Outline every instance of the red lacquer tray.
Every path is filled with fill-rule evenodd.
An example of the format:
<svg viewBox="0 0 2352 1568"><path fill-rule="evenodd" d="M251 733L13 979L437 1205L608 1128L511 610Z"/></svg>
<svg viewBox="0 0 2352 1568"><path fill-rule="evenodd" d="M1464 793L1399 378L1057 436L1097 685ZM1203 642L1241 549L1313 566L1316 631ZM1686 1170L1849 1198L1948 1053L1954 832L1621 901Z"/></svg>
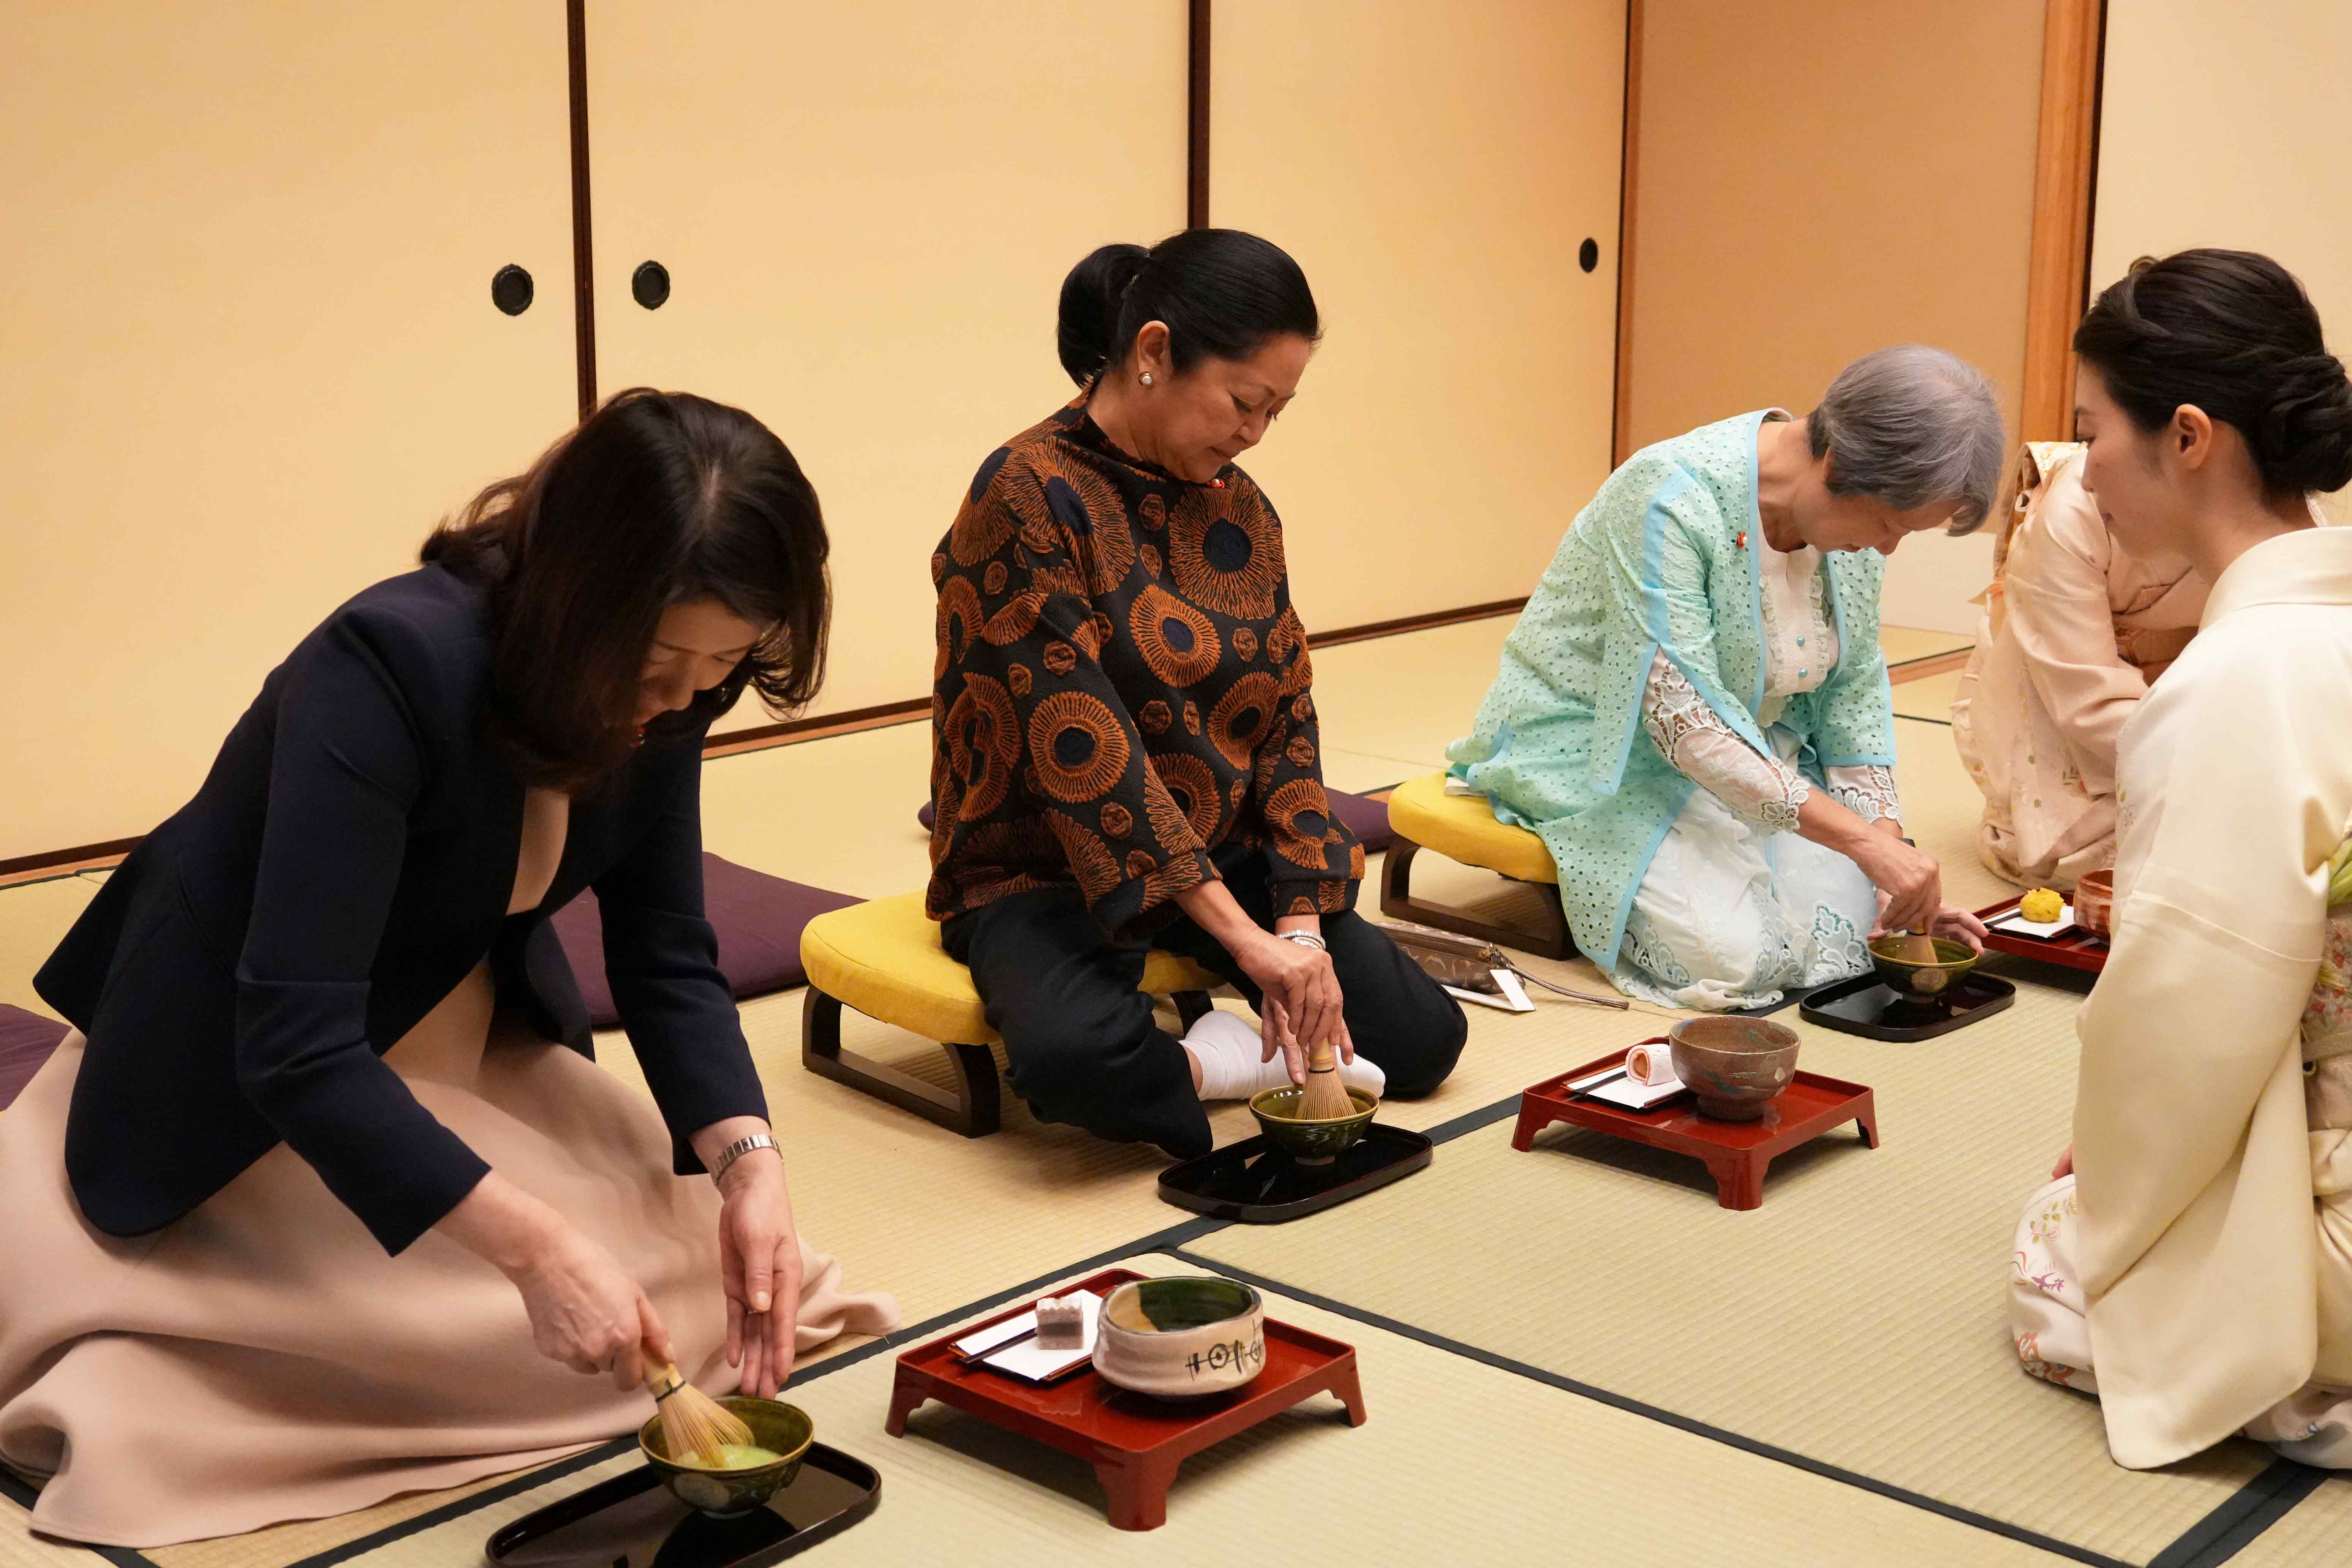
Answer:
<svg viewBox="0 0 2352 1568"><path fill-rule="evenodd" d="M1989 950L2096 973L2102 972L2109 943L2078 926L2048 939L2012 931L1988 931L1984 944ZM1994 919L2005 917L2019 910L2022 896L1975 911L1989 926Z"/></svg>
<svg viewBox="0 0 2352 1568"><path fill-rule="evenodd" d="M1527 1152L1538 1131L1555 1121L1566 1121L1602 1133L1703 1160L1717 1183L1720 1206L1741 1211L1761 1206L1764 1173L1773 1158L1850 1121L1856 1122L1867 1147L1878 1146L1873 1091L1866 1087L1800 1070L1757 1121L1719 1121L1700 1116L1690 1098L1679 1095L1645 1111L1571 1097L1566 1084L1622 1063L1628 1052L1620 1050L1524 1090L1512 1147ZM1664 1044L1663 1037L1642 1043Z"/></svg>
<svg viewBox="0 0 2352 1568"><path fill-rule="evenodd" d="M1035 1309L1030 1300L900 1355L886 1428L892 1436L903 1436L908 1414L931 1398L1092 1463L1108 1495L1109 1521L1121 1530L1151 1530L1165 1522L1167 1493L1181 1460L1286 1410L1317 1393L1332 1393L1344 1403L1352 1426L1367 1420L1353 1347L1269 1318L1265 1322L1265 1366L1257 1378L1241 1388L1196 1401L1165 1402L1123 1391L1106 1383L1091 1369L1043 1387L959 1359L953 1342ZM1108 1293L1114 1286L1147 1276L1113 1268L1062 1289Z"/></svg>

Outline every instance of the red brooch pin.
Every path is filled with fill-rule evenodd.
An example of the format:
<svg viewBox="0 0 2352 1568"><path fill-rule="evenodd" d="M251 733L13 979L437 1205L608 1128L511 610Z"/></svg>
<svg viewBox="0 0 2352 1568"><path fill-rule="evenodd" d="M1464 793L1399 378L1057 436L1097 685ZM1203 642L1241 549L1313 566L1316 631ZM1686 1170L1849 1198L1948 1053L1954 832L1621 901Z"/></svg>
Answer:
<svg viewBox="0 0 2352 1568"><path fill-rule="evenodd" d="M1743 550L1747 548L1748 542L1748 534L1746 531L1741 531L1736 537L1736 546Z"/></svg>

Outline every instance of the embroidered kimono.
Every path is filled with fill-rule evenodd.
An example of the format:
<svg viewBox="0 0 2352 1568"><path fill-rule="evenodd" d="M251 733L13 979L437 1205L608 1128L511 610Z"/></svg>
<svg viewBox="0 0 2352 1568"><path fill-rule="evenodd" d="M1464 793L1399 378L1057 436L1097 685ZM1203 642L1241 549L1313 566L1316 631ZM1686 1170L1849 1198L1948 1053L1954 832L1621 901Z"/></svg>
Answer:
<svg viewBox="0 0 2352 1568"><path fill-rule="evenodd" d="M1782 987L1860 972L1875 896L1853 863L1787 832L1811 788L1829 788L1866 816L1895 816L1891 694L1877 635L1884 559L1874 552L1777 552L1766 545L1756 505L1756 437L1771 409L1720 422L1642 450L1612 475L1570 530L1511 635L1472 734L1449 748L1453 773L1486 796L1498 819L1531 828L1547 841L1577 942L1624 990L1677 1005L1727 1007L1774 1000Z"/></svg>
<svg viewBox="0 0 2352 1568"><path fill-rule="evenodd" d="M2314 528L2266 541L2243 553L2212 587L2197 637L2125 727L2119 743L2116 935L2104 974L2077 1018L2082 1055L2074 1126L2076 1173L2036 1192L2020 1226L2011 1271L2011 1327L2027 1372L2099 1394L2113 1458L2132 1468L2168 1464L2242 1430L2306 1463L2352 1468L2352 1065L2341 975L2342 921L2330 949L2329 872L2352 816L2352 531Z"/></svg>
<svg viewBox="0 0 2352 1568"><path fill-rule="evenodd" d="M2080 444L2038 442L2024 448L2016 471L2014 505L2005 510L1976 647L1959 684L1952 711L1955 745L1986 800L1979 848L1985 866L2013 883L2070 889L2083 873L2113 864L2116 737L2154 681L2187 647L2206 603L2207 585L2180 560L2145 562L2114 543L2081 481Z"/></svg>

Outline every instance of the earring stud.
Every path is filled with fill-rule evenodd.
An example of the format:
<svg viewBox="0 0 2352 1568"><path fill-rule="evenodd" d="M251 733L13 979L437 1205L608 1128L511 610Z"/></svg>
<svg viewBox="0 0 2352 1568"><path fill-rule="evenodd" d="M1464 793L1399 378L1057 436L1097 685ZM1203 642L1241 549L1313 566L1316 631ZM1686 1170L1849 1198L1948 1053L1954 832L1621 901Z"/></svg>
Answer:
<svg viewBox="0 0 2352 1568"><path fill-rule="evenodd" d="M1150 372L1143 372L1139 378L1142 385L1148 386L1154 385L1154 377Z"/></svg>

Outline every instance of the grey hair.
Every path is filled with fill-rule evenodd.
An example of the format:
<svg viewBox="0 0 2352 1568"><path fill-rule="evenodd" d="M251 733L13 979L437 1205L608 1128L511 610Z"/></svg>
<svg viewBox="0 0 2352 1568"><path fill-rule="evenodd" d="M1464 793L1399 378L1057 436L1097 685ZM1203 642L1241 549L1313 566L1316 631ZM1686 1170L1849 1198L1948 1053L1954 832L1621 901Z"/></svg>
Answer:
<svg viewBox="0 0 2352 1568"><path fill-rule="evenodd" d="M2000 415L1991 384L1977 369L1945 351L1920 344L1903 344L1878 351L1853 361L1838 374L1805 422L1812 457L1831 456L1826 489L1834 496L1862 495L1904 511L1950 501L1956 507L1948 532L1965 535L1981 525L1990 510L2007 456Z"/></svg>

